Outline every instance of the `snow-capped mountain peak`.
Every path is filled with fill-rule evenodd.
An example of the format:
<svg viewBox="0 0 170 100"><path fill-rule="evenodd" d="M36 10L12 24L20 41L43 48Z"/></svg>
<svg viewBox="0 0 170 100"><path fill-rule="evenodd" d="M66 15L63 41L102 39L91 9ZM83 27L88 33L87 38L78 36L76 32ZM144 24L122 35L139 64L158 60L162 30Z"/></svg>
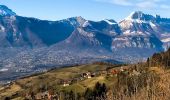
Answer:
<svg viewBox="0 0 170 100"><path fill-rule="evenodd" d="M154 31L157 26L156 19L157 18L153 16L148 14L144 14L144 13L140 11L136 11L134 12L133 12L126 18L119 23L120 26L122 30L124 35L133 35L133 36L135 35L150 36L154 33L156 32Z"/></svg>
<svg viewBox="0 0 170 100"><path fill-rule="evenodd" d="M155 17L151 15L147 14L145 14L141 11L136 11L132 12L127 18L124 19L127 20L128 20L140 22L153 21L155 20Z"/></svg>
<svg viewBox="0 0 170 100"><path fill-rule="evenodd" d="M12 11L12 10L7 7L3 5L0 5L0 15L3 16L15 16L16 14L16 13Z"/></svg>
<svg viewBox="0 0 170 100"><path fill-rule="evenodd" d="M135 11L131 13L126 19L132 20L133 19L139 19L144 15L142 11Z"/></svg>
<svg viewBox="0 0 170 100"><path fill-rule="evenodd" d="M73 25L77 26L81 26L86 22L86 18L85 20L84 18L80 16L75 16L77 17L73 17L66 19L68 21ZM65 20L61 20L64 21L65 21Z"/></svg>

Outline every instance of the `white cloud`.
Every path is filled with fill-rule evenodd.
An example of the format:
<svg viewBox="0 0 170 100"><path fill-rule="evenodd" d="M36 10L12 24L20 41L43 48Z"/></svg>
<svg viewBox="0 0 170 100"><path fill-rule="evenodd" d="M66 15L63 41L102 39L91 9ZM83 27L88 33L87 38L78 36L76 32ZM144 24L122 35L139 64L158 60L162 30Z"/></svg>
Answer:
<svg viewBox="0 0 170 100"><path fill-rule="evenodd" d="M163 4L159 6L161 7L159 8L166 9L170 9L170 6L168 5Z"/></svg>
<svg viewBox="0 0 170 100"><path fill-rule="evenodd" d="M149 7L149 9L154 8L169 9L170 9L170 5L168 5L167 6L166 1L168 2L168 0L94 0L100 2L105 2L117 5L124 6L130 6L135 7L148 9Z"/></svg>
<svg viewBox="0 0 170 100"><path fill-rule="evenodd" d="M153 8L157 7L157 4L154 2L152 2L148 0L149 1L140 2L133 6L135 6L141 8Z"/></svg>
<svg viewBox="0 0 170 100"><path fill-rule="evenodd" d="M127 6L132 6L133 4L127 0L95 0L101 2L106 2L118 5Z"/></svg>

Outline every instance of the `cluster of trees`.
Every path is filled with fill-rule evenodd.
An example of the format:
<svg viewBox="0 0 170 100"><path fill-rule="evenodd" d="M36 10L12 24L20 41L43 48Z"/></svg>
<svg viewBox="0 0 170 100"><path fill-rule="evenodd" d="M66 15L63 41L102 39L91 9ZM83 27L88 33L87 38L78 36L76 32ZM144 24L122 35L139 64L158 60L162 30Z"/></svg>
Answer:
<svg viewBox="0 0 170 100"><path fill-rule="evenodd" d="M84 94L84 98L87 100L105 100L107 97L107 88L105 84L103 84L105 83L101 84L98 82L97 82L93 90L89 88L88 87Z"/></svg>
<svg viewBox="0 0 170 100"><path fill-rule="evenodd" d="M169 49L165 52L157 53L153 54L153 56L147 59L147 66L152 67L163 67L167 68L170 67L170 49Z"/></svg>
<svg viewBox="0 0 170 100"><path fill-rule="evenodd" d="M118 80L115 84L112 90L113 95L112 96L114 100L127 100L125 99L130 98L134 96L139 93L140 93L141 90L146 88L146 87L150 89L148 92L147 90L148 95L153 95L152 91L151 90L153 86L155 86L155 83L158 83L160 81L160 77L156 73L148 72L146 70L146 72L139 74L141 75L135 76L136 75L132 76L128 76L130 75L124 76L126 75L120 74L118 76Z"/></svg>
<svg viewBox="0 0 170 100"><path fill-rule="evenodd" d="M106 93L107 95L107 88L105 84L104 83L102 84L98 82L95 84L95 87L93 89L87 88L85 92L83 93L76 93L72 91L68 92L64 91L62 92L62 96L59 96L64 100L106 100L107 96Z"/></svg>

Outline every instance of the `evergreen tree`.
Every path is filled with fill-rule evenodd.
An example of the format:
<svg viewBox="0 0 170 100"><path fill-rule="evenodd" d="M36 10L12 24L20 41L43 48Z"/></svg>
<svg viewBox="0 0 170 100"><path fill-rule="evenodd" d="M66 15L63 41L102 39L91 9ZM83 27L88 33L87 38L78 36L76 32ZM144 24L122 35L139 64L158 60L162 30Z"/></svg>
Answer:
<svg viewBox="0 0 170 100"><path fill-rule="evenodd" d="M87 88L84 95L85 100L93 100L93 91L91 89Z"/></svg>
<svg viewBox="0 0 170 100"><path fill-rule="evenodd" d="M3 100L11 100L10 97L5 97L5 99Z"/></svg>
<svg viewBox="0 0 170 100"><path fill-rule="evenodd" d="M73 91L70 91L69 96L70 100L75 100L75 95Z"/></svg>

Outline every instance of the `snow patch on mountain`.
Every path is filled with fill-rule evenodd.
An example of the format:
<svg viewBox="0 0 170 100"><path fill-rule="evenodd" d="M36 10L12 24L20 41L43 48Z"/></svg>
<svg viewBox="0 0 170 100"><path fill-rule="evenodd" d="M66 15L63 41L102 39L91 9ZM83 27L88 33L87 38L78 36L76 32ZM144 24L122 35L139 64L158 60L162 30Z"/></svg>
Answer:
<svg viewBox="0 0 170 100"><path fill-rule="evenodd" d="M2 68L1 70L0 68L0 72L4 72L9 70L6 68Z"/></svg>
<svg viewBox="0 0 170 100"><path fill-rule="evenodd" d="M153 22L149 22L149 23L153 29L154 28L157 26L153 23Z"/></svg>
<svg viewBox="0 0 170 100"><path fill-rule="evenodd" d="M117 24L115 21L106 19L104 21L111 25L113 25Z"/></svg>
<svg viewBox="0 0 170 100"><path fill-rule="evenodd" d="M76 17L67 18L66 20L62 20L60 21L65 22L66 21L71 23L72 25L78 27L76 26L81 26L87 21L85 19L80 16Z"/></svg>
<svg viewBox="0 0 170 100"><path fill-rule="evenodd" d="M0 15L3 16L15 16L16 14L16 13L12 11L12 10L7 7L3 5L0 5Z"/></svg>
<svg viewBox="0 0 170 100"><path fill-rule="evenodd" d="M161 41L167 43L165 42L170 42L170 38L164 38L166 39L162 39Z"/></svg>
<svg viewBox="0 0 170 100"><path fill-rule="evenodd" d="M88 22L90 21L85 21L83 25L81 26L84 27L90 26L92 25Z"/></svg>
<svg viewBox="0 0 170 100"><path fill-rule="evenodd" d="M0 26L0 32L5 32L5 27L1 25Z"/></svg>
<svg viewBox="0 0 170 100"><path fill-rule="evenodd" d="M81 35L92 38L94 37L94 34L90 32L87 32L80 28L77 28L78 31Z"/></svg>
<svg viewBox="0 0 170 100"><path fill-rule="evenodd" d="M131 12L129 16L126 18L124 19L128 20L137 19L140 17L142 17L143 13L140 11L133 11L135 12Z"/></svg>

